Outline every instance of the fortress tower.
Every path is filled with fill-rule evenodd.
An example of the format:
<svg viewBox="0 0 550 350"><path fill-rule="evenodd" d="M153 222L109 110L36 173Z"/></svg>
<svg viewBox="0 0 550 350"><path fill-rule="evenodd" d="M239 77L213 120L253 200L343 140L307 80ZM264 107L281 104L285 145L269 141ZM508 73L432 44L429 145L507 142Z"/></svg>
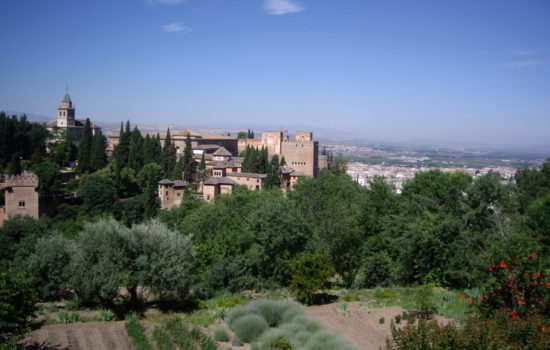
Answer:
<svg viewBox="0 0 550 350"><path fill-rule="evenodd" d="M57 127L75 127L75 108L74 108L70 97L68 93L66 93L63 98L58 107L57 112Z"/></svg>
<svg viewBox="0 0 550 350"><path fill-rule="evenodd" d="M39 218L39 197L36 189L38 186L38 178L33 172L23 172L21 175L7 176L4 182L0 184L0 190L4 191L5 202L5 206L0 208L0 227L3 226L3 222L8 219L17 215L27 215L37 219Z"/></svg>

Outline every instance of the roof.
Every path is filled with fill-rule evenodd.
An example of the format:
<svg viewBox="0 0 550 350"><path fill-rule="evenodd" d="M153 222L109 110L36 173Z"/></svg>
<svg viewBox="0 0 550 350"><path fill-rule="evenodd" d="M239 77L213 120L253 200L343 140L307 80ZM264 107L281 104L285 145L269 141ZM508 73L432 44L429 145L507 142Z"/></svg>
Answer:
<svg viewBox="0 0 550 350"><path fill-rule="evenodd" d="M186 137L188 135L192 137L199 137L202 135L189 129L183 129L181 130L176 131L171 135L174 136L184 136Z"/></svg>
<svg viewBox="0 0 550 350"><path fill-rule="evenodd" d="M170 180L166 179L163 179L159 181L158 184L163 185L169 185L174 184L174 182Z"/></svg>
<svg viewBox="0 0 550 350"><path fill-rule="evenodd" d="M185 187L188 185L186 184L182 181L181 180L177 180L173 182L175 188L176 187Z"/></svg>
<svg viewBox="0 0 550 350"><path fill-rule="evenodd" d="M193 150L209 150L216 149L216 150L220 148L220 146L215 144L204 144L202 145L198 145L194 147L193 146Z"/></svg>
<svg viewBox="0 0 550 350"><path fill-rule="evenodd" d="M221 146L218 150L213 153L214 156L232 156L232 153L227 150L226 148L222 147Z"/></svg>
<svg viewBox="0 0 550 350"><path fill-rule="evenodd" d="M282 166L279 168L282 173L286 174L290 174L295 171L294 169L289 167L283 166Z"/></svg>
<svg viewBox="0 0 550 350"><path fill-rule="evenodd" d="M239 173L237 172L227 173L227 177L240 177L259 178L266 178L267 176L267 174L252 173L242 173L244 172Z"/></svg>
<svg viewBox="0 0 550 350"><path fill-rule="evenodd" d="M64 96L61 102L63 103L67 103L72 104L71 98L70 97L67 91Z"/></svg>
<svg viewBox="0 0 550 350"><path fill-rule="evenodd" d="M220 185L218 184L227 185L236 185L236 182L231 179L227 177L210 177L210 178L206 180L203 184L206 185Z"/></svg>
<svg viewBox="0 0 550 350"><path fill-rule="evenodd" d="M297 177L301 177L308 176L302 171L296 170L294 171L289 175Z"/></svg>

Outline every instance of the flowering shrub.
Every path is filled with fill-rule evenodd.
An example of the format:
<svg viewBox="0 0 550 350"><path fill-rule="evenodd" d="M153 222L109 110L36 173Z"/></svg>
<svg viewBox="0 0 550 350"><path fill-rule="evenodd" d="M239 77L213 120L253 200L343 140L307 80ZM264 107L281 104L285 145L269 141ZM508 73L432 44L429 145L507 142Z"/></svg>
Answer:
<svg viewBox="0 0 550 350"><path fill-rule="evenodd" d="M542 316L532 316L525 319L511 319L507 311L495 312L494 318L482 319L470 317L462 327L454 324L438 325L436 321L429 321L421 319L416 322L412 320L402 329L397 329L392 321L391 328L393 340L388 339L386 343L386 350L400 349L409 350L456 349L519 349L546 350L550 341L550 331L545 325Z"/></svg>
<svg viewBox="0 0 550 350"><path fill-rule="evenodd" d="M489 278L484 288L482 293L477 300L470 300L469 304L474 306L483 317L493 317L497 310L505 309L511 318L524 318L530 315L540 315L547 319L550 319L550 282L543 274L540 270L540 263L536 253L531 253L528 257L522 258L511 257L506 260L502 260L488 268Z"/></svg>

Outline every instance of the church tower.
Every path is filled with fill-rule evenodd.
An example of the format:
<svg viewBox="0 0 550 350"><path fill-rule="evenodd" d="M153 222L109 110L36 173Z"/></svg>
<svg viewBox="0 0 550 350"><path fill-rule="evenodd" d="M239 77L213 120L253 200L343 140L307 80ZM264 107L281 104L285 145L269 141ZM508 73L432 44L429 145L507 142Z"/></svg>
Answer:
<svg viewBox="0 0 550 350"><path fill-rule="evenodd" d="M58 107L57 120L57 127L75 127L75 108L74 108L68 92L67 92Z"/></svg>

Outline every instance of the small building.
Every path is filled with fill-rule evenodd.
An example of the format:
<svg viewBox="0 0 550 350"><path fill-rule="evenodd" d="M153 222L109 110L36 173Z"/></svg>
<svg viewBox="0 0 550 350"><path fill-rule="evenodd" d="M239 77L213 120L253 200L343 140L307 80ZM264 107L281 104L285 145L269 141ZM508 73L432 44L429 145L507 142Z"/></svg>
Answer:
<svg viewBox="0 0 550 350"><path fill-rule="evenodd" d="M2 184L0 184L0 188L4 193L5 202L3 206L0 206L0 227L2 227L5 220L9 219L17 215L26 215L38 219L40 214L39 209L39 196L36 190L38 186L38 178L33 172L23 172L21 175L7 176Z"/></svg>
<svg viewBox="0 0 550 350"><path fill-rule="evenodd" d="M76 120L75 115L76 109L68 93L67 92L64 96L57 109L57 119L47 124L47 128L50 132L61 131L69 131L74 136L73 142L78 145L82 136L83 130L84 130L85 120ZM90 123L92 134L101 133L101 129L96 123Z"/></svg>
<svg viewBox="0 0 550 350"><path fill-rule="evenodd" d="M164 179L158 182L158 195L160 199L161 203L161 209L170 209L177 206L181 205L187 185L181 180L172 180Z"/></svg>

